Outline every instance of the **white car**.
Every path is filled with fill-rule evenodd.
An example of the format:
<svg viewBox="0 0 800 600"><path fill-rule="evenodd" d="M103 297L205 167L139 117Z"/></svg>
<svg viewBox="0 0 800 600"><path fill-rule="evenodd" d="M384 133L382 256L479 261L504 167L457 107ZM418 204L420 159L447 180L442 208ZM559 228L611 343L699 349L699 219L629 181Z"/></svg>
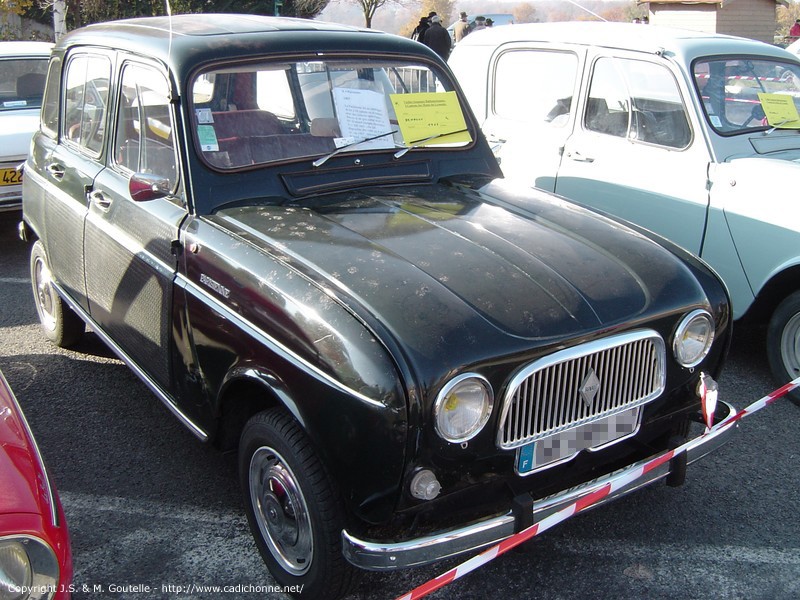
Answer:
<svg viewBox="0 0 800 600"><path fill-rule="evenodd" d="M501 163L505 176L558 194L655 231L709 262L730 288L735 319L749 318L767 324L767 353L773 375L782 383L800 376L800 118L797 111L800 99L800 58L778 47L742 38L632 24L606 23L552 23L523 25L480 32L459 43L449 61Z"/></svg>
<svg viewBox="0 0 800 600"><path fill-rule="evenodd" d="M32 135L38 129L40 112L48 65L52 44L44 42L0 42L0 211L20 209L21 203L21 189L22 171L20 167L27 157Z"/></svg>

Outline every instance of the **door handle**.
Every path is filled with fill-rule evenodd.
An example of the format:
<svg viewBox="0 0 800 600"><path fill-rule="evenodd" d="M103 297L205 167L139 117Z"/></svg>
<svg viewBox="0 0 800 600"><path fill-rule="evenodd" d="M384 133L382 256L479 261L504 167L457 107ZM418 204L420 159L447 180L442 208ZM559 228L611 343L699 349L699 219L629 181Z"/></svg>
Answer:
<svg viewBox="0 0 800 600"><path fill-rule="evenodd" d="M96 190L89 193L89 200L98 207L103 210L107 210L111 205L111 200L103 194L103 192L99 190Z"/></svg>
<svg viewBox="0 0 800 600"><path fill-rule="evenodd" d="M49 174L56 180L60 180L64 177L65 171L64 167L57 163L52 163L47 165L46 169Z"/></svg>
<svg viewBox="0 0 800 600"><path fill-rule="evenodd" d="M578 162L592 163L595 159L592 157L584 155L579 152L575 151L571 151L567 153L567 157L572 160Z"/></svg>

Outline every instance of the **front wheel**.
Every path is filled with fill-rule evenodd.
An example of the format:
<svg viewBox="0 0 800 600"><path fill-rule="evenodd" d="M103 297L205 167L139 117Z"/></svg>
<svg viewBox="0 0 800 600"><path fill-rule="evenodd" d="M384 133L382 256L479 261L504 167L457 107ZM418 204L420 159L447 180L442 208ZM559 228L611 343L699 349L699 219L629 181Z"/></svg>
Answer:
<svg viewBox="0 0 800 600"><path fill-rule="evenodd" d="M782 301L773 314L768 325L767 340L767 355L773 376L779 384L784 384L795 379L800 376L800 291L792 294ZM796 404L800 405L800 390L796 389L789 394L790 399Z"/></svg>
<svg viewBox="0 0 800 600"><path fill-rule="evenodd" d="M288 414L279 409L272 409L253 416L243 429L239 451L239 471L249 524L262 557L276 581L281 585L294 588L305 598L332 600L344 596L355 582L357 571L343 558L341 535L344 524L344 515L339 495L305 434Z"/></svg>
<svg viewBox="0 0 800 600"><path fill-rule="evenodd" d="M54 344L61 347L69 347L76 344L81 338L85 330L85 324L81 319L64 301L59 295L53 284L52 277L44 247L38 239L32 246L30 262L32 287L37 310L42 329L46 337Z"/></svg>

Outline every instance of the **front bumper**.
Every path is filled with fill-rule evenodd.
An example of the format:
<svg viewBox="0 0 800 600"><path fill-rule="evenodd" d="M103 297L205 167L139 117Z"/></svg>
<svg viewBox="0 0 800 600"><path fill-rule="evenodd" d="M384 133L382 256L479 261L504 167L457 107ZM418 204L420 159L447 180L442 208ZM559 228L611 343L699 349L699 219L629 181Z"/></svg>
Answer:
<svg viewBox="0 0 800 600"><path fill-rule="evenodd" d="M465 526L398 543L386 543L359 539L345 531L342 532L344 557L354 566L367 570L382 571L423 565L495 544L525 528L572 504L581 497L588 495L638 469L656 457L651 457L627 467L576 487L534 502L532 519L520 519L510 512ZM690 442L687 452L649 471L637 480L616 489L593 506L598 506L623 496L667 477L673 469L677 471L707 455L727 442L736 427L736 411L732 405L720 401L717 409L715 426L708 435L698 436Z"/></svg>

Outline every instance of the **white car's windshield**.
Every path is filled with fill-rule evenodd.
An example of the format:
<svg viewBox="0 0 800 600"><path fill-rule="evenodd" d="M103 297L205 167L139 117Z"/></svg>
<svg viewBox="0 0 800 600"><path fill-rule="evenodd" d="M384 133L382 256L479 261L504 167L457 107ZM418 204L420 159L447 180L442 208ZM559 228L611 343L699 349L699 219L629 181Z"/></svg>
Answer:
<svg viewBox="0 0 800 600"><path fill-rule="evenodd" d="M709 123L720 134L731 135L760 128L785 128L800 129L800 118L797 111L800 106L800 65L771 59L739 58L715 58L696 61L693 66L693 75Z"/></svg>
<svg viewBox="0 0 800 600"><path fill-rule="evenodd" d="M16 58L14 59L0 59L0 112L15 110L41 107L48 64L48 58Z"/></svg>
<svg viewBox="0 0 800 600"><path fill-rule="evenodd" d="M322 60L218 66L199 73L192 84L192 103L193 131L199 152L207 163L218 169L231 169L304 157L320 157L313 165L320 166L337 153L381 150L393 152L424 147L459 147L472 142L460 101L446 77L425 65L383 60L359 59L355 60Z"/></svg>

